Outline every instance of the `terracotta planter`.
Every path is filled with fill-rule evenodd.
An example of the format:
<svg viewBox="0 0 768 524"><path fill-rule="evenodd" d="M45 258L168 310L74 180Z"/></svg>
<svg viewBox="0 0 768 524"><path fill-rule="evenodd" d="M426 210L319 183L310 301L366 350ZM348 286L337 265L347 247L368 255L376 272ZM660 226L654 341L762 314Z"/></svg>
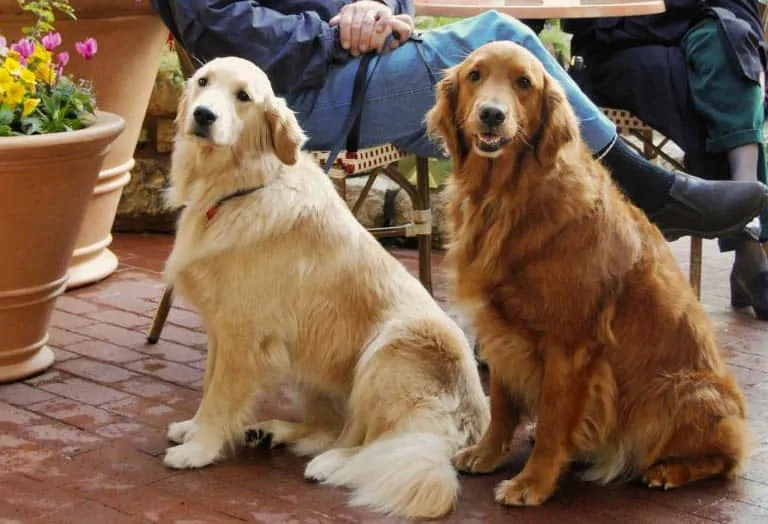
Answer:
<svg viewBox="0 0 768 524"><path fill-rule="evenodd" d="M124 127L123 118L109 113L99 113L97 122L86 130L37 136L0 138L0 289L0 382L17 380L43 371L53 363L53 352L46 346L48 326L56 298L65 290L68 277L68 263L97 178L110 145Z"/></svg>
<svg viewBox="0 0 768 524"><path fill-rule="evenodd" d="M134 152L168 32L159 17L152 11L148 0L137 3L133 0L70 0L71 5L76 9L78 20L74 21L59 17L55 26L64 39L64 46L71 56L67 71L79 78L88 78L93 81L99 109L121 115L125 120L125 130L113 145L105 160L77 240L69 268L70 273L69 288L96 282L113 273L118 264L117 258L108 248L112 241L111 230L123 188L129 182ZM25 23L16 0L0 0L0 29L8 39L16 39ZM86 62L74 53L74 43L93 36L98 42L98 52L95 58Z"/></svg>

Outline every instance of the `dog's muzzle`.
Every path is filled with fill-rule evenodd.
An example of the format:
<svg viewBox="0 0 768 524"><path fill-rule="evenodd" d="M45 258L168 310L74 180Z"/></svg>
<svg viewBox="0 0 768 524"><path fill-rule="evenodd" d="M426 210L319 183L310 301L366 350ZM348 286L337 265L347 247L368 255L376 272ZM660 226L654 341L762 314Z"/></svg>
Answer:
<svg viewBox="0 0 768 524"><path fill-rule="evenodd" d="M507 118L506 110L497 104L487 103L482 105L479 109L478 119L482 130L475 134L475 144L478 149L485 153L497 153L510 141L509 137L503 135L502 130L502 126Z"/></svg>
<svg viewBox="0 0 768 524"><path fill-rule="evenodd" d="M193 118L194 122L193 131L194 135L201 138L209 138L212 126L217 119L217 115L210 109L204 106L197 106L193 112Z"/></svg>

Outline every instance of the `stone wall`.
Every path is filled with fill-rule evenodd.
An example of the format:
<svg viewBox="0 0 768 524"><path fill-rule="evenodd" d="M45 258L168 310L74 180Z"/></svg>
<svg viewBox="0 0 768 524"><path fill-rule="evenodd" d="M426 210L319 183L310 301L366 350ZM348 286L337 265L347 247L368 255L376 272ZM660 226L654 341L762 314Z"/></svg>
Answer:
<svg viewBox="0 0 768 524"><path fill-rule="evenodd" d="M163 195L170 182L168 178L170 161L171 141L173 134L173 121L178 103L184 87L184 80L179 68L175 53L167 52L160 67L145 118L143 130L135 152L136 164L131 174L131 181L124 189L113 230L127 232L173 232L176 218L176 214L165 208Z"/></svg>

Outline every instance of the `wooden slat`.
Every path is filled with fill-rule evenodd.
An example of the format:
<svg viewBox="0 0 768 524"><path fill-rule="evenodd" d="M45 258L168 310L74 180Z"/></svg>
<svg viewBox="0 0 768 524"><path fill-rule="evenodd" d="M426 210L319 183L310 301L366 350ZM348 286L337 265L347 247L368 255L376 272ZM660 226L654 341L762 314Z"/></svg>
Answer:
<svg viewBox="0 0 768 524"><path fill-rule="evenodd" d="M666 11L664 0L504 0L415 0L416 14L420 16L439 16L463 18L474 16L490 10L495 10L517 18L540 19L559 18L611 17L656 14Z"/></svg>

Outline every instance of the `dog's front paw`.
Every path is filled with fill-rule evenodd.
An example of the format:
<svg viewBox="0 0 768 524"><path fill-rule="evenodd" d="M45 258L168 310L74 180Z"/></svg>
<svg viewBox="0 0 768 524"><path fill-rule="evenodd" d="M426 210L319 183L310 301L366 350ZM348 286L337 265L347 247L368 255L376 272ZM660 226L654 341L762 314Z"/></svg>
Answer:
<svg viewBox="0 0 768 524"><path fill-rule="evenodd" d="M480 445L472 445L460 451L453 456L452 461L455 468L459 471L467 473L489 473L497 469L505 457L502 450Z"/></svg>
<svg viewBox="0 0 768 524"><path fill-rule="evenodd" d="M181 469L200 468L211 464L220 458L220 448L213 446L205 446L197 442L187 442L167 449L164 460L164 464L170 468Z"/></svg>
<svg viewBox="0 0 768 524"><path fill-rule="evenodd" d="M498 484L495 490L495 497L496 501L502 504L510 506L536 506L541 504L547 500L552 494L554 487L547 483L536 478L520 474L513 478L502 482Z"/></svg>
<svg viewBox="0 0 768 524"><path fill-rule="evenodd" d="M178 444L182 444L190 439L194 434L197 425L193 419L182 421L169 424L167 434L167 439L171 442Z"/></svg>

